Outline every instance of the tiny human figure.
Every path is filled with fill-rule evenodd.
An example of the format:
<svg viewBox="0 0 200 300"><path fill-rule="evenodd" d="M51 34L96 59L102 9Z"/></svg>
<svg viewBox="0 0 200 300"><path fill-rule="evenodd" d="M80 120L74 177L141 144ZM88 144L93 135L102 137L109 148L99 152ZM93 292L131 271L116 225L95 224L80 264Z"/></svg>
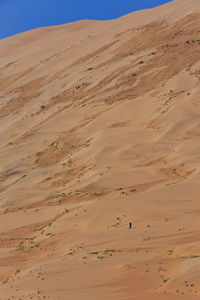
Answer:
<svg viewBox="0 0 200 300"><path fill-rule="evenodd" d="M133 228L132 227L132 222L130 222L129 225L129 229Z"/></svg>

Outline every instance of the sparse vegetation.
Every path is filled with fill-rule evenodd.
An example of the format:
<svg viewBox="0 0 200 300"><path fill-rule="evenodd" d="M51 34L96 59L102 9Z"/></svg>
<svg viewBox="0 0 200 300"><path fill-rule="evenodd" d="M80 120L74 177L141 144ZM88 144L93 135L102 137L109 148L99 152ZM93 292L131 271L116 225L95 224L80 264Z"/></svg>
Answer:
<svg viewBox="0 0 200 300"><path fill-rule="evenodd" d="M174 251L175 250L170 249L168 250L167 251L168 255L172 255Z"/></svg>
<svg viewBox="0 0 200 300"><path fill-rule="evenodd" d="M97 198L102 198L103 194L101 193L94 192L96 193L92 193L92 196L99 197Z"/></svg>
<svg viewBox="0 0 200 300"><path fill-rule="evenodd" d="M31 238L24 238L24 240L19 243L16 248L17 251L26 251L30 250L34 248L38 248L40 244L39 242L34 241L35 237Z"/></svg>
<svg viewBox="0 0 200 300"><path fill-rule="evenodd" d="M55 196L58 198L63 197L61 198L66 197L66 193L62 192L63 193L59 193Z"/></svg>

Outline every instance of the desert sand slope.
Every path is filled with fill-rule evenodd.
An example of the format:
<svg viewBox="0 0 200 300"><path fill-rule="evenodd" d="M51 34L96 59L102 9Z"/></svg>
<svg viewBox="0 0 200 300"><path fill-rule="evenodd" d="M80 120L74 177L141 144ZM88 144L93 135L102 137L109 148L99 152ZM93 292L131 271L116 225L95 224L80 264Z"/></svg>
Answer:
<svg viewBox="0 0 200 300"><path fill-rule="evenodd" d="M199 299L200 293L200 96L200 0L176 0L161 7L134 13L113 21L83 21L71 24L31 31L0 41L0 300L37 300L41 299L60 300L170 300ZM129 221L133 223L133 229L128 229Z"/></svg>

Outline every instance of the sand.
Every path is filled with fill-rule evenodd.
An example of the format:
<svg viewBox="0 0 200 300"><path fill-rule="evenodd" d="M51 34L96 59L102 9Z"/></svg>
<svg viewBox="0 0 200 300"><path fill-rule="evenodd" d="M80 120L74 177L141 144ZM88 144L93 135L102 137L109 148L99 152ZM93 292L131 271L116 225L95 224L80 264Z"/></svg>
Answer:
<svg viewBox="0 0 200 300"><path fill-rule="evenodd" d="M137 12L112 21L84 21L55 27L43 28L20 34L0 41L0 300L50 299L55 300L169 300L200 299L200 203L199 199L200 189L200 125L200 0L176 0L157 8ZM130 221L134 226L129 230Z"/></svg>

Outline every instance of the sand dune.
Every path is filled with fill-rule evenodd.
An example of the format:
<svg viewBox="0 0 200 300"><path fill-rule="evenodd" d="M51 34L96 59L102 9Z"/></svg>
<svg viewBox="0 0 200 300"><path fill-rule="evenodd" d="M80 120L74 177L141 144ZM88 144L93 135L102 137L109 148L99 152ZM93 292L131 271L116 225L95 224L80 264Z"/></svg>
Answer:
<svg viewBox="0 0 200 300"><path fill-rule="evenodd" d="M0 300L26 300L31 299L74 300L125 300L134 299L171 300L198 299L200 295L200 230L200 184L200 125L200 5L199 0L176 0L165 5L149 10L133 13L116 20L106 21L82 21L57 27L43 28L14 36L0 41L0 283ZM133 228L128 230L129 222L133 223Z"/></svg>

